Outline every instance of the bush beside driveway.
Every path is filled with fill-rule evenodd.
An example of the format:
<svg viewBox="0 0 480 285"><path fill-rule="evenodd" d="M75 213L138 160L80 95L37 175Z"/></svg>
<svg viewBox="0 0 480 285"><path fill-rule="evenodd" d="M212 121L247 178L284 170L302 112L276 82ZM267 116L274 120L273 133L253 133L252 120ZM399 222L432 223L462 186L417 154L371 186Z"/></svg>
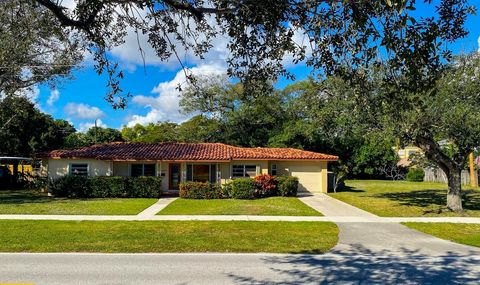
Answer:
<svg viewBox="0 0 480 285"><path fill-rule="evenodd" d="M422 217L457 216L463 216L480 217L480 188L474 189L463 186L464 198L464 206L465 212L459 214L445 210L447 184L440 183L397 181L371 180L351 180L346 182L346 186L343 190L336 193L329 193L330 196L357 207L377 215L385 217Z"/></svg>

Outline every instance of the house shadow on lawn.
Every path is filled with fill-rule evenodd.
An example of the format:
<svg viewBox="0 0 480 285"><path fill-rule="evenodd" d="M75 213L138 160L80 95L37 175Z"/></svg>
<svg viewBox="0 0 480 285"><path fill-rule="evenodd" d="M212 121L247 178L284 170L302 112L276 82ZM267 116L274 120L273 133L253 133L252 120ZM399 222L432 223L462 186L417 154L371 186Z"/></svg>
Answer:
<svg viewBox="0 0 480 285"><path fill-rule="evenodd" d="M433 257L424 256L415 251L404 249L397 251L384 250L379 252L373 252L360 245L356 245L354 250L346 252L335 250L323 255L300 255L269 256L262 258L264 262L279 280L263 279L259 277L231 273L227 275L236 284L332 284L454 284L476 284L480 278L480 260L477 252L463 255L452 252L446 252L445 254Z"/></svg>
<svg viewBox="0 0 480 285"><path fill-rule="evenodd" d="M395 192L378 194L371 196L378 198L386 198L391 200L396 201L403 205L409 206L426 207L436 206L440 207L444 207L446 203L446 191L435 190L431 189L424 190L418 190L406 192ZM463 192L463 206L465 210L480 210L480 192L476 191L468 190Z"/></svg>
<svg viewBox="0 0 480 285"><path fill-rule="evenodd" d="M2 190L0 193L0 204L25 204L36 203L34 204L43 203L48 203L54 201L54 197L48 197L46 193L43 193L25 190Z"/></svg>

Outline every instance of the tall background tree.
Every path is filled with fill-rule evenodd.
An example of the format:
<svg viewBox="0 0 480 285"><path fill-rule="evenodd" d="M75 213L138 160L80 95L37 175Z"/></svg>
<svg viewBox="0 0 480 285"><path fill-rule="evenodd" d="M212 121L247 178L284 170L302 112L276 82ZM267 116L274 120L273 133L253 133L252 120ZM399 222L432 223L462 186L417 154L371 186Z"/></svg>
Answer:
<svg viewBox="0 0 480 285"><path fill-rule="evenodd" d="M63 147L65 138L75 132L75 128L69 123L63 120L55 120L50 116L39 111L27 98L14 96L8 96L0 100L0 154L10 156L32 156L42 151L55 149Z"/></svg>
<svg viewBox="0 0 480 285"><path fill-rule="evenodd" d="M83 57L81 38L73 31L61 27L60 21L56 19L48 9L31 1L11 0L0 1L0 45L0 94L11 95L32 87L38 83L55 84L59 79L71 77L71 70L79 64Z"/></svg>

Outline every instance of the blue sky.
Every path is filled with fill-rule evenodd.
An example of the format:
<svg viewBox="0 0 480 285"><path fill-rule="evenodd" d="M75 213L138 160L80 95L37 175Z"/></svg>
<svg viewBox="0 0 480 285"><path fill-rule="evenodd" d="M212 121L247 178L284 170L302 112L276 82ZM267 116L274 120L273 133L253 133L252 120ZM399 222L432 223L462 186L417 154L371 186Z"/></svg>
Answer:
<svg viewBox="0 0 480 285"><path fill-rule="evenodd" d="M145 57L146 67L144 68L141 56L138 51L136 39L131 32L123 45L113 49L110 54L113 59L119 62L125 72L125 77L122 81L122 87L133 95L129 100L127 108L123 110L114 110L104 99L107 90L105 77L97 75L93 68L92 63L87 60L80 69L74 72L75 80L64 81L54 90L42 85L35 88L33 97L40 109L57 118L65 119L73 123L77 130L84 131L94 124L96 118L99 125L105 127L120 128L124 125L144 124L161 120L179 122L189 119L186 115L179 113L178 102L178 92L175 87L185 82L185 78L176 59L161 62L154 54L153 50L149 49L145 38L139 38L146 53ZM214 48L205 56L205 60L199 60L188 54L184 56L195 74L219 74L225 71L225 59L227 55L226 40L220 38L213 41ZM480 21L478 16L473 16L468 19L467 27L470 32L468 37L457 42L451 48L456 52L477 50L480 39ZM285 63L289 71L295 75L297 80L305 79L309 74L309 69L303 65L295 65L286 59ZM277 87L281 88L293 82L282 79L277 83ZM428 15L428 10L422 7L415 12L419 15Z"/></svg>

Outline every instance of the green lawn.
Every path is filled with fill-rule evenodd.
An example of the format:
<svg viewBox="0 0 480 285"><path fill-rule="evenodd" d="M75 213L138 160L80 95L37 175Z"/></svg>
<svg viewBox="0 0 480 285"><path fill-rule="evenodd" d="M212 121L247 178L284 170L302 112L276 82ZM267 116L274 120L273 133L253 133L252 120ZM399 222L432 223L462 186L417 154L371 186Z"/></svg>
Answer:
<svg viewBox="0 0 480 285"><path fill-rule="evenodd" d="M263 199L249 200L221 199L210 200L178 199L171 203L164 209L157 214L161 215L244 215L295 216L321 216L322 214L306 205L298 199L293 197L272 197Z"/></svg>
<svg viewBox="0 0 480 285"><path fill-rule="evenodd" d="M445 207L446 203L446 184L440 183L399 181L359 180L346 181L346 188L340 192L328 194L333 197L360 208L380 216L390 217L391 216L405 217L426 216L480 216L480 191L478 188L474 190L468 187L464 187L464 205L465 212L459 214L447 211Z"/></svg>
<svg viewBox="0 0 480 285"><path fill-rule="evenodd" d="M22 190L14 191L8 191L2 190L0 193L0 214L46 214L79 215L133 215L137 214L151 205L155 203L158 199L147 199L142 198L128 199L72 199L48 197L46 193Z"/></svg>
<svg viewBox="0 0 480 285"><path fill-rule="evenodd" d="M465 224L443 223L402 223L405 225L413 229L435 236L439 238L444 239L463 244L480 247L480 224Z"/></svg>
<svg viewBox="0 0 480 285"><path fill-rule="evenodd" d="M285 253L322 253L327 251L337 243L338 237L338 229L335 224L327 222L267 222L245 221L73 221L36 221L2 220L0 224L0 252L262 252Z"/></svg>

